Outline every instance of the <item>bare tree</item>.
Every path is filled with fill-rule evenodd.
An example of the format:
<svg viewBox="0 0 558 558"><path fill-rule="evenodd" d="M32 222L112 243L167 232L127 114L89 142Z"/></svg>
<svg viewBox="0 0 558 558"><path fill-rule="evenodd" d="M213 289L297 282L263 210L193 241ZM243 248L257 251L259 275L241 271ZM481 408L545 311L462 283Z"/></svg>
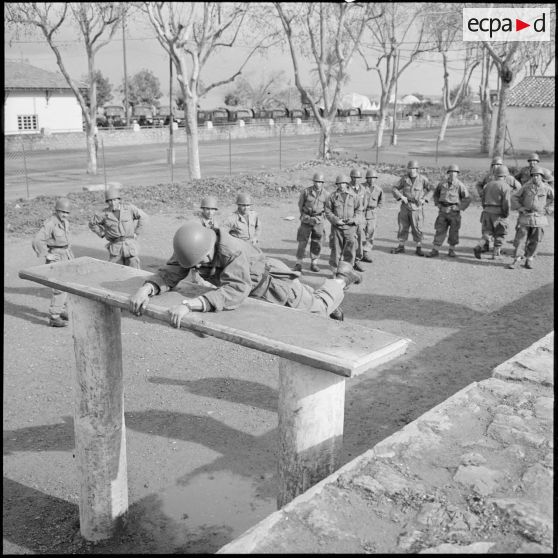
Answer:
<svg viewBox="0 0 558 558"><path fill-rule="evenodd" d="M189 174L192 179L201 179L197 122L198 99L212 89L231 82L242 73L244 67L255 52L272 44L274 37L267 34L259 40L254 39L255 45L251 46L236 70L232 70L230 75L218 81L204 85L200 78L202 71L212 56L220 53L222 49L234 46L243 28L245 38L250 36L249 30L256 28L258 32L252 32L252 36L257 35L262 28L256 25L246 26L252 13L258 9L250 2L184 2L144 2L143 7L157 35L158 41L169 55L176 70L185 108L185 130L187 135Z"/></svg>
<svg viewBox="0 0 558 558"><path fill-rule="evenodd" d="M555 59L555 41L550 41L548 42L528 42L523 45L526 59L529 65L529 68L525 67L526 71L532 72L532 75L536 75L545 76Z"/></svg>
<svg viewBox="0 0 558 558"><path fill-rule="evenodd" d="M249 107L257 109L262 109L279 106L283 103L280 94L286 85L284 70L271 72L270 74L263 74L257 79L250 80L242 76L236 81L235 87L229 92L239 100L239 104L244 107Z"/></svg>
<svg viewBox="0 0 558 558"><path fill-rule="evenodd" d="M461 10L446 4L438 3L431 7L430 14L427 20L429 34L435 43L437 51L441 54L443 66L443 78L442 97L443 115L438 136L438 141L443 141L449 120L453 112L461 106L469 90L468 86L473 72L480 62L479 49L476 43L468 44L464 50L463 68L459 83L454 87L450 87L450 60L449 53L452 46L463 44L461 40L462 28L462 19Z"/></svg>
<svg viewBox="0 0 558 558"><path fill-rule="evenodd" d="M389 104L392 98L397 81L406 69L423 53L435 49L427 34L428 11L422 3L404 3L394 2L385 4L383 17L369 20L367 28L372 40L368 42L365 38L358 50L365 64L367 71L376 71L379 78L381 87L379 118L376 136L376 146L380 147L382 144ZM375 64L371 65L366 55L367 50L369 57L377 56Z"/></svg>
<svg viewBox="0 0 558 558"><path fill-rule="evenodd" d="M295 85L304 99L308 101L320 128L318 156L326 159L330 157L331 130L337 111L342 85L346 79L350 63L358 46L367 23L380 15L378 5L371 3L313 3L289 3L273 2L279 16L292 59ZM317 73L320 86L321 99L317 97L310 84L304 81L304 74L301 68L301 57L312 60L313 68Z"/></svg>
<svg viewBox="0 0 558 558"><path fill-rule="evenodd" d="M479 87L479 96L481 104L482 130L480 146L481 153L489 153L490 149L490 133L494 109L492 99L490 93L490 78L495 65L493 60L484 47L481 53L481 81Z"/></svg>
<svg viewBox="0 0 558 558"><path fill-rule="evenodd" d="M126 9L126 3L6 3L5 8L5 20L8 27L13 27L16 34L37 31L41 33L54 53L59 68L80 104L85 123L86 141L88 158L87 163L87 174L97 174L96 124L97 102L95 71L95 57L100 48L109 43L116 31ZM61 53L59 44L61 40L58 33L66 22L77 24L80 38L83 42L87 56L89 92L87 100L80 90L81 80L75 80L69 75Z"/></svg>

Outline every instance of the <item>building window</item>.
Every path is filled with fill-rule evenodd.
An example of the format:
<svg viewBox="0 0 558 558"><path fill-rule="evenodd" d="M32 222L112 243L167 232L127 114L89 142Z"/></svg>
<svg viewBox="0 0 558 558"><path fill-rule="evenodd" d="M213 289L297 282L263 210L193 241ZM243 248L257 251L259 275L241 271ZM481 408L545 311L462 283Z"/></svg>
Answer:
<svg viewBox="0 0 558 558"><path fill-rule="evenodd" d="M18 130L26 131L29 130L38 130L38 115L18 115L17 119L18 121Z"/></svg>

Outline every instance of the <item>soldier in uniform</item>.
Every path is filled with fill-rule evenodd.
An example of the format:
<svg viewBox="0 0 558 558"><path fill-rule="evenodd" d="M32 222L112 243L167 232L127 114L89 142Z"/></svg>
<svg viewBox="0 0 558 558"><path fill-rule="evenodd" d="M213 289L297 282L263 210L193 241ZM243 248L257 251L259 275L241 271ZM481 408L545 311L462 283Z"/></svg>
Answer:
<svg viewBox="0 0 558 558"><path fill-rule="evenodd" d="M398 237L399 243L397 247L392 249L391 253L396 254L405 252L405 244L409 235L409 229L411 229L414 242L416 242L416 254L421 257L425 255L422 251L421 245L423 237L422 225L424 220L423 205L426 201L426 196L431 189L431 185L428 179L424 176L418 173L419 166L417 160L412 160L407 163L408 174L400 179L399 183L393 187L392 192L396 200L401 201L400 210L398 216L398 226L399 224Z"/></svg>
<svg viewBox="0 0 558 558"><path fill-rule="evenodd" d="M221 227L229 232L233 236L249 242L255 246L258 245L261 232L261 221L257 213L251 208L253 204L250 195L246 193L239 193L236 200L237 210L226 218Z"/></svg>
<svg viewBox="0 0 558 558"><path fill-rule="evenodd" d="M509 172L506 166L502 165L496 170L495 177L484 186L481 199L483 208L481 216L481 229L482 237L473 250L476 259L481 259L482 247L489 240L491 236L494 238L494 246L492 260L501 260L501 249L503 242L508 230L508 218L510 210L511 198L511 190L509 185L506 180Z"/></svg>
<svg viewBox="0 0 558 558"><path fill-rule="evenodd" d="M130 299L130 311L140 316L151 297L170 290L186 277L191 268L196 267L201 276L217 288L195 298L182 300L182 304L169 309L171 325L180 327L182 318L191 311L206 312L237 309L248 296L287 307L300 309L335 319L344 319L339 307L345 291L352 283L359 284L363 278L353 270L352 265L342 261L334 279L329 279L317 290L300 282L298 273L291 270L282 262L273 258L266 258L259 248L232 236L222 229L209 229L196 222L188 222L177 230L173 239L173 255Z"/></svg>
<svg viewBox="0 0 558 558"><path fill-rule="evenodd" d="M377 171L373 169L369 169L366 173L366 181L365 186L367 190L364 202L365 230L364 256L363 260L369 262L373 261L370 255L373 247L376 230L377 216L377 210L383 207L383 191L376 181L378 177Z"/></svg>
<svg viewBox="0 0 558 558"><path fill-rule="evenodd" d="M359 201L359 209L357 212L355 219L357 224L356 233L356 241L355 260L354 267L357 271L364 272L365 269L360 262L363 261L370 263L371 261L368 255L365 256L364 248L365 238L365 229L366 223L364 215L364 200L366 193L366 187L356 180L362 178L361 170L357 169L352 169L350 173L350 188Z"/></svg>
<svg viewBox="0 0 558 558"><path fill-rule="evenodd" d="M56 200L53 215L44 222L32 241L32 247L38 257L45 257L46 264L61 261L67 261L74 258L70 245L70 237L69 218L71 207L70 199L60 198ZM54 327L63 327L68 326L67 293L56 289L52 289L52 296L49 311L49 326Z"/></svg>
<svg viewBox="0 0 558 558"><path fill-rule="evenodd" d="M461 211L463 211L470 205L471 199L467 188L457 177L459 170L459 166L452 164L448 167L447 174L447 179L439 183L435 189L433 195L434 204L439 208L439 213L435 222L435 234L432 251L426 256L431 258L439 256L439 251L445 239L449 229L448 243L449 245L448 257L456 257L455 246L459 245L459 231L461 224Z"/></svg>
<svg viewBox="0 0 558 558"><path fill-rule="evenodd" d="M324 230L324 209L328 194L324 187L324 176L320 173L315 173L313 177L313 185L303 189L299 197L298 204L300 215L300 225L297 232L297 238L298 246L296 256L296 262L294 267L294 271L302 271L302 265L308 241L310 240L310 257L311 259L310 270L317 273L319 269L317 262L321 253Z"/></svg>
<svg viewBox="0 0 558 558"><path fill-rule="evenodd" d="M336 179L337 189L327 197L324 209L326 217L331 224L329 241L330 251L329 263L331 271L335 275L340 261L349 262L354 268L356 251L356 243L357 213L359 209L359 200L349 188L350 179L344 175L338 175Z"/></svg>
<svg viewBox="0 0 558 558"><path fill-rule="evenodd" d="M96 213L89 222L89 229L102 238L108 240L107 247L110 262L140 269L139 248L137 239L148 218L146 213L131 203L122 202L120 190L118 186L109 186L106 191L105 198L108 205L101 213Z"/></svg>
<svg viewBox="0 0 558 558"><path fill-rule="evenodd" d="M504 166L504 162L502 157L497 156L492 159L491 165L491 169L482 179L477 182L475 186L480 199L482 199L482 193L485 186L489 181L493 180L498 170ZM505 177L505 182L509 185L512 191L520 189L521 183L508 173ZM490 245L488 241L486 241L482 248L482 252L490 252Z"/></svg>
<svg viewBox="0 0 558 558"><path fill-rule="evenodd" d="M539 244L544 236L543 226L548 225L547 215L553 214L554 192L551 186L543 181L544 169L534 166L530 168L531 180L525 183L518 191L513 193L511 199L512 209L518 209L519 215L514 242L515 249L513 262L507 266L510 270L518 267L523 257L521 252L524 252L525 259L524 268L533 269L533 261Z"/></svg>
<svg viewBox="0 0 558 558"><path fill-rule="evenodd" d="M201 210L198 216L203 226L210 228L214 228L218 227L217 219L215 215L218 210L218 204L216 196L206 196L201 200L200 207Z"/></svg>
<svg viewBox="0 0 558 558"><path fill-rule="evenodd" d="M550 170L545 168L540 165L540 158L537 153L533 153L529 155L527 160L529 165L524 167L516 174L515 178L523 185L527 182L531 180L531 169L536 166L543 172L542 179L544 182L548 183L551 188L554 188L554 183L553 174Z"/></svg>

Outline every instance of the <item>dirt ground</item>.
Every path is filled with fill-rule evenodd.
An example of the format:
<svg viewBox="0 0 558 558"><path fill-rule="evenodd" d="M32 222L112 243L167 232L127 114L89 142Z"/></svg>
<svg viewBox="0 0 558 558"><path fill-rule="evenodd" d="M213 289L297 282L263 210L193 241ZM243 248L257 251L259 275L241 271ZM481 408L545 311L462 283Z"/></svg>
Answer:
<svg viewBox="0 0 558 558"><path fill-rule="evenodd" d="M125 528L114 539L94 546L79 537L78 486L73 437L74 356L71 330L47 327L50 289L18 278L18 271L41 263L33 254L28 233L5 234L4 277L4 418L3 551L10 554L47 553L212 553L275 510L277 399L278 358L211 338L205 339L123 312L122 326L129 495L130 508ZM457 260L446 258L446 245L439 259L418 258L411 249L397 256L388 252L396 243L398 205L388 193L386 205L380 214L373 264L367 264L364 283L349 290L343 305L347 321L412 339L413 343L405 356L383 366L376 378L363 376L347 381L343 464L348 462L470 383L488 378L493 368L553 330L554 218L548 227L533 270L506 270L503 263L474 259L472 249L480 233L480 207L475 203L464 214ZM262 250L293 265L297 222L296 191L266 199L263 191L255 208L263 219ZM164 204L142 205L152 218L141 240L143 269L154 270L169 256L173 233L192 210L192 203L173 213ZM75 255L106 259L105 243L79 223L74 227L73 246ZM431 247L436 210L430 205L425 208L426 249ZM304 280L316 286L326 277L325 261L330 250L325 246L321 273L310 273L305 261ZM230 203L219 212L221 216L234 208Z"/></svg>

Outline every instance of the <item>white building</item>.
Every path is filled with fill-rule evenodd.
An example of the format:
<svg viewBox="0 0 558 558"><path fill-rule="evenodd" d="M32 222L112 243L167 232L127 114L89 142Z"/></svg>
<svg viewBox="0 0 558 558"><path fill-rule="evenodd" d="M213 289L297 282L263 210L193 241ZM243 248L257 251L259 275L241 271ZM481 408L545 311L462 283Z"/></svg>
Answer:
<svg viewBox="0 0 558 558"><path fill-rule="evenodd" d="M507 104L507 125L514 150L519 151L541 151L554 152L555 88L555 76L527 76L519 84L512 88L509 94Z"/></svg>
<svg viewBox="0 0 558 558"><path fill-rule="evenodd" d="M81 108L75 96L62 75L41 69L24 62L6 59L4 63L5 70L4 85L5 94L4 109L4 134L34 134L56 132L83 131Z"/></svg>

